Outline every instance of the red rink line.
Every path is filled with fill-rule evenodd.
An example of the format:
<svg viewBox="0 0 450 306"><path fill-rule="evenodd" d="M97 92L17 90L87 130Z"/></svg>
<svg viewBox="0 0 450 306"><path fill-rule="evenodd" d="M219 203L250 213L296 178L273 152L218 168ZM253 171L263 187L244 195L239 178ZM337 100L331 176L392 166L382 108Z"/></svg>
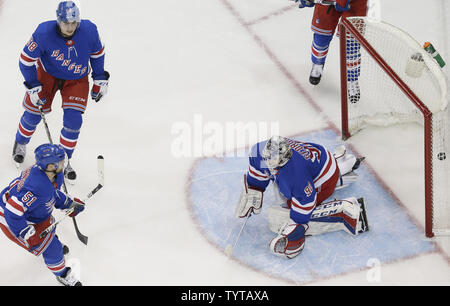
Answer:
<svg viewBox="0 0 450 306"><path fill-rule="evenodd" d="M265 21L272 17L281 15L282 14L293 9L297 9L297 5L291 5L274 12L267 15L246 23L247 26L251 26L256 24L262 21Z"/></svg>
<svg viewBox="0 0 450 306"><path fill-rule="evenodd" d="M322 109L318 104L310 95L291 73L281 62L278 58L256 33L252 30L251 25L255 23L247 23L241 15L237 11L229 2L228 0L220 0L227 8L236 18L239 22L247 31L257 43L265 52L274 63L277 67L294 86L299 93L306 99L309 104L317 113L322 114L325 112ZM328 126L332 129L338 134L340 134L340 130L334 124L327 116L324 116L326 122Z"/></svg>
<svg viewBox="0 0 450 306"><path fill-rule="evenodd" d="M304 97L310 106L318 113L322 115L329 128L335 131L337 135L341 135L341 131L330 119L319 105L281 62L278 58L264 42L253 30L251 26L258 22L266 20L272 16L277 16L289 10L290 8L285 8L260 18L252 22L246 22L242 15L238 12L228 0L220 0L230 12L252 37L285 76L294 86L300 95ZM424 231L424 227L418 221L384 181L366 161L365 164L369 171L389 194L397 204L401 207L416 226ZM450 265L450 256L447 255L436 242L431 241L435 248L437 253L439 253ZM357 155L361 156L352 145L346 144ZM408 257L410 258L415 258L424 254L419 254L416 256Z"/></svg>

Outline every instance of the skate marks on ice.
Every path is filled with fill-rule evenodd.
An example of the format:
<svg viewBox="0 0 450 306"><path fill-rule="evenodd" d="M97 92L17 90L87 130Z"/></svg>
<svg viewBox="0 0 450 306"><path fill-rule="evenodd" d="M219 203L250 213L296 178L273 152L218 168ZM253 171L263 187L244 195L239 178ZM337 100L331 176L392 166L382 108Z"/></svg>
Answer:
<svg viewBox="0 0 450 306"><path fill-rule="evenodd" d="M252 269L278 279L297 284L312 282L360 270L368 269L371 261L376 260L382 264L410 258L421 254L435 251L435 246L424 238L423 231L394 200L363 163L358 170L359 178L354 184L344 189L336 191L334 197L341 198L352 196L365 198L369 222L371 230L356 237L351 236L342 231L307 238L304 251L297 257L290 260L273 255L269 249L269 242L276 235L269 230L268 224L267 209L269 205L277 205L275 196L270 184L264 194L263 209L260 215L253 216L249 219L237 245L233 252L234 259ZM223 252L229 244L233 244L244 221L234 218L234 212L242 187L242 178L248 166L247 152L243 149L237 157L209 158L199 159L193 166L187 188L188 203L193 219L206 239ZM333 151L339 144L338 137L333 130L323 130L304 135L297 140L321 143Z"/></svg>

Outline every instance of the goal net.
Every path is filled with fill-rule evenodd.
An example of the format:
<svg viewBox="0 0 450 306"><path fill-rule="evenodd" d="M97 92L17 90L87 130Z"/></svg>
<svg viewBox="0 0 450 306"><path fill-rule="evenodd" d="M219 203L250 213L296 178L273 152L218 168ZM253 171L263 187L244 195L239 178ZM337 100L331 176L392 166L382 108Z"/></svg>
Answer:
<svg viewBox="0 0 450 306"><path fill-rule="evenodd" d="M415 122L423 126L424 158L424 179L425 233L428 238L437 235L446 235L450 233L450 119L448 103L449 98L447 78L436 60L415 40L408 34L394 26L384 22L365 17L351 17L340 21L341 87L342 134L344 139L371 125L386 126L402 123ZM395 151L395 144L390 145Z"/></svg>

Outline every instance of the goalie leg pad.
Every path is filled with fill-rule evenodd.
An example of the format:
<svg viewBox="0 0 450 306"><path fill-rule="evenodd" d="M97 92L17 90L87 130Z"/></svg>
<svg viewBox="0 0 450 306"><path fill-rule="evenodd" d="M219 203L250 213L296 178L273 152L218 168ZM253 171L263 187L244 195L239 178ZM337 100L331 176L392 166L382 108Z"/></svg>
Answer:
<svg viewBox="0 0 450 306"><path fill-rule="evenodd" d="M268 208L268 212L269 228L271 231L277 234L280 232L284 224L290 221L290 211L289 206L288 208L286 204L282 206L271 206Z"/></svg>
<svg viewBox="0 0 450 306"><path fill-rule="evenodd" d="M310 235L316 235L328 232L343 230L352 235L357 235L361 228L360 214L361 210L360 205L355 197L333 201L319 205L314 210L309 223L310 227L307 234Z"/></svg>
<svg viewBox="0 0 450 306"><path fill-rule="evenodd" d="M353 167L357 162L357 158L353 154L347 153L347 151L345 147L344 146L340 146L334 151L333 155L335 156L341 175L343 176L352 171L353 171Z"/></svg>
<svg viewBox="0 0 450 306"><path fill-rule="evenodd" d="M306 233L307 236L312 236L342 230L352 235L356 235L369 230L366 211L363 198L357 199L352 197L341 200L337 200L317 205L313 212L310 220L308 224L309 227ZM271 231L278 234L282 230L284 225L290 220L290 209L286 206L270 206L268 209L268 213L269 227Z"/></svg>

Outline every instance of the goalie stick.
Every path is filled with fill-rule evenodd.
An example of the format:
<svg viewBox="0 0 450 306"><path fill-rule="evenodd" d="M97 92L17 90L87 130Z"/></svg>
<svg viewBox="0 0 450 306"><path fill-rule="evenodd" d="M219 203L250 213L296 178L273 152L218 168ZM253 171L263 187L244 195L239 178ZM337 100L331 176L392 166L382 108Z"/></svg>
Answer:
<svg viewBox="0 0 450 306"><path fill-rule="evenodd" d="M98 174L99 182L97 186L89 193L83 201L85 203L96 193L104 186L104 160L103 156L99 155L97 158L98 168ZM42 238L44 237L56 227L57 225L74 211L74 207L66 210L64 215L55 222L53 223L42 232L41 231L40 237ZM88 241L88 237L83 235L77 235L81 242L83 242L86 246Z"/></svg>
<svg viewBox="0 0 450 306"><path fill-rule="evenodd" d="M252 214L252 211L250 211L247 216L244 223L243 224L234 243L234 245L228 244L225 249L225 252L228 257L231 257L233 251L236 247L242 233L246 225L248 220Z"/></svg>

